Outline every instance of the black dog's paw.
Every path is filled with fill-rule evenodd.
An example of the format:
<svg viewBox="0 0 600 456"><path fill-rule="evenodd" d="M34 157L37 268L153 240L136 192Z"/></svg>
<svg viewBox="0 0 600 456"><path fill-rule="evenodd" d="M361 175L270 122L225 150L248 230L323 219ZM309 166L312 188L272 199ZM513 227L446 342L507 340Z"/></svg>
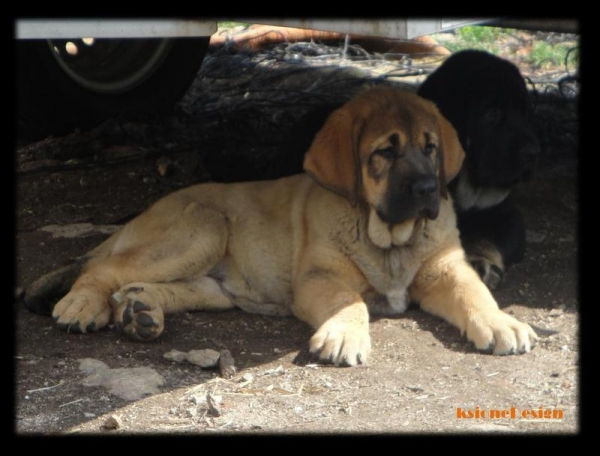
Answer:
<svg viewBox="0 0 600 456"><path fill-rule="evenodd" d="M469 256L468 259L470 263L479 275L487 287L491 290L497 289L503 281L504 277L504 271L500 265L495 264L486 258L480 257L473 257Z"/></svg>
<svg viewBox="0 0 600 456"><path fill-rule="evenodd" d="M471 265L479 275L487 287L491 290L497 289L504 280L505 272L505 267L502 254L494 244L486 240L462 239L463 245L468 260Z"/></svg>
<svg viewBox="0 0 600 456"><path fill-rule="evenodd" d="M144 293L144 289L140 287L132 287L125 290L114 293L111 298L114 309L114 319L117 327L126 335L130 338L135 340L148 341L156 338L164 331L164 314L161 306L151 306L152 299L148 293Z"/></svg>

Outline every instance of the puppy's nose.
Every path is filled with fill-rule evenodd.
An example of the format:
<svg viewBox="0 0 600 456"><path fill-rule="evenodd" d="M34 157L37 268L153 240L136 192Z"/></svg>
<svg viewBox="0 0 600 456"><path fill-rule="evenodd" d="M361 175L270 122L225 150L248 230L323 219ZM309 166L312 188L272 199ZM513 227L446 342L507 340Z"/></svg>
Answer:
<svg viewBox="0 0 600 456"><path fill-rule="evenodd" d="M429 177L420 179L413 183L411 189L414 196L421 198L428 197L434 195L437 191L437 179Z"/></svg>

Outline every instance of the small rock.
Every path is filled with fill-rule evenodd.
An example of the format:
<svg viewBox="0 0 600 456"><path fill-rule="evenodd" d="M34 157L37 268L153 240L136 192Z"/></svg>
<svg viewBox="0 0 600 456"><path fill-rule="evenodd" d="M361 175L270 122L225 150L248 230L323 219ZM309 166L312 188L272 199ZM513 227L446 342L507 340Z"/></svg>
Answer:
<svg viewBox="0 0 600 456"><path fill-rule="evenodd" d="M234 360L229 350L223 349L219 354L219 367L222 377L228 379L233 377L237 373L235 365Z"/></svg>
<svg viewBox="0 0 600 456"><path fill-rule="evenodd" d="M219 362L220 353L214 350L210 349L205 349L203 350L190 350L187 355L187 361L191 363L199 366L205 368L212 367L216 367Z"/></svg>
<svg viewBox="0 0 600 456"><path fill-rule="evenodd" d="M99 360L91 358L78 359L79 364L79 368L83 373L87 375L91 375L101 371L108 370L109 368L107 364Z"/></svg>
<svg viewBox="0 0 600 456"><path fill-rule="evenodd" d="M86 412L84 412L84 416L87 418L95 418L96 415L92 413Z"/></svg>
<svg viewBox="0 0 600 456"><path fill-rule="evenodd" d="M285 372L285 370L282 365L279 365L278 367L274 369L270 369L266 371L265 371L264 375L268 375L273 376L283 375Z"/></svg>
<svg viewBox="0 0 600 456"><path fill-rule="evenodd" d="M171 173L172 169L172 161L168 158L166 157L162 157L157 160L156 164L159 175L164 177Z"/></svg>
<svg viewBox="0 0 600 456"><path fill-rule="evenodd" d="M24 291L23 287L17 287L15 290L14 295L14 299L18 300L23 295Z"/></svg>
<svg viewBox="0 0 600 456"><path fill-rule="evenodd" d="M122 421L119 415L110 415L105 421L102 425L102 428L109 430L113 430L118 429L122 427Z"/></svg>
<svg viewBox="0 0 600 456"><path fill-rule="evenodd" d="M60 160L54 159L42 159L26 162L20 165L19 171L26 171L38 168L47 167L51 167L56 166L61 164Z"/></svg>
<svg viewBox="0 0 600 456"><path fill-rule="evenodd" d="M205 405L206 403L206 397L201 395L195 394L194 394L190 396L190 401L196 405Z"/></svg>
<svg viewBox="0 0 600 456"><path fill-rule="evenodd" d="M210 393L207 393L206 398L206 402L208 406L208 410L211 415L216 417L221 416L221 412L219 407L218 406L222 401L222 397L220 396L215 396Z"/></svg>
<svg viewBox="0 0 600 456"><path fill-rule="evenodd" d="M146 367L122 368L111 369L104 363L95 359L86 358L79 360L79 369L88 376L80 382L85 386L101 386L105 388L112 394L126 400L130 401L137 400L149 394L155 394L160 392L158 388L166 383L165 379L153 369Z"/></svg>
<svg viewBox="0 0 600 456"><path fill-rule="evenodd" d="M173 349L163 355L164 358L173 361L180 363L182 363L186 361L188 356L187 353Z"/></svg>
<svg viewBox="0 0 600 456"><path fill-rule="evenodd" d="M563 315L563 311L559 309L553 309L549 312L548 316L552 317L556 317L561 316Z"/></svg>
<svg viewBox="0 0 600 456"><path fill-rule="evenodd" d="M418 386L407 386L406 388L413 392L418 393L424 392L424 389L422 387Z"/></svg>
<svg viewBox="0 0 600 456"><path fill-rule="evenodd" d="M526 230L526 238L527 242L536 243L540 243L544 241L546 235L542 232L538 232L530 230Z"/></svg>
<svg viewBox="0 0 600 456"><path fill-rule="evenodd" d="M69 159L65 161L65 165L76 165L84 163L85 162L81 159L75 158L71 159Z"/></svg>
<svg viewBox="0 0 600 456"><path fill-rule="evenodd" d="M565 242L569 243L570 242L574 242L575 239L573 235L568 234L564 236L557 239L557 242Z"/></svg>
<svg viewBox="0 0 600 456"><path fill-rule="evenodd" d="M173 349L163 355L164 358L180 363L185 361L203 368L211 368L219 366L221 374L224 378L231 378L236 372L236 370L233 359L229 350L223 350L220 352L211 349L195 350L191 350L187 353L176 350Z"/></svg>

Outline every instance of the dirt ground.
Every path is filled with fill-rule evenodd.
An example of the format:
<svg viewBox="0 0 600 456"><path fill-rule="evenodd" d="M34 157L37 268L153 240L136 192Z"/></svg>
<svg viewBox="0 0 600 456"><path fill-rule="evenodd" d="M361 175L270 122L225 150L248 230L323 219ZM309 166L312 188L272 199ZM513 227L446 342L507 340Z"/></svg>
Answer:
<svg viewBox="0 0 600 456"><path fill-rule="evenodd" d="M519 187L516 193L529 232L525 260L509 270L505 283L494 294L502 310L541 329L539 345L530 353L518 356L496 357L476 352L454 327L413 307L400 318L375 318L370 325L373 348L368 367L342 368L313 364L305 353L312 330L297 319L264 317L233 311L167 316L165 334L152 343L131 342L112 328L86 335L67 333L57 328L50 317L30 313L19 299L14 300L15 350L14 354L13 431L20 436L58 434L278 434L315 433L324 434L461 433L576 434L580 429L578 253L578 90L559 95L555 82L560 78L554 73L535 87L537 123L545 152L536 179ZM208 55L195 82L174 115L158 118L112 119L94 130L28 144L20 142L16 152L16 298L31 281L84 253L108 236L102 231L123 223L166 193L195 182L269 177L276 175L286 128L308 105L307 100L331 100L350 83L373 80L417 84L432 67L427 61L419 72L418 61L385 59L353 60L332 48L324 59L312 59L298 52L292 61L276 49L267 53L215 52ZM225 379L218 370L165 359L165 352L204 349L230 350L238 373ZM83 370L92 358L109 366L101 373ZM98 380L109 370L126 374L110 384ZM156 375L159 381L148 389L134 381ZM540 82L544 75L526 67L522 71ZM130 385L129 397L119 388Z"/></svg>

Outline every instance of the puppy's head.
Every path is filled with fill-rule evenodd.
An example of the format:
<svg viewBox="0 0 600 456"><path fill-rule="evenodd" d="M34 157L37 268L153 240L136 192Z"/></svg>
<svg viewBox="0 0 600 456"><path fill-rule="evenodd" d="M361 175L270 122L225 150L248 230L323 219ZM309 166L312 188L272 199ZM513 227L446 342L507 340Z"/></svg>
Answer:
<svg viewBox="0 0 600 456"><path fill-rule="evenodd" d="M441 196L446 197L446 181L452 179L459 171L465 156L454 129L432 103L407 90L388 87L379 87L365 91L332 113L316 136L304 159L304 169L322 186L346 198L353 206L362 201L367 203L380 220L391 227L413 219L437 218Z"/></svg>
<svg viewBox="0 0 600 456"><path fill-rule="evenodd" d="M466 154L465 165L470 183L477 188L486 187L509 188L519 181L528 179L534 171L540 152L540 144L534 130L532 107L525 82L517 67L510 62L483 51L469 50L456 53L444 62L420 87L418 93L436 104L442 113L456 129Z"/></svg>

